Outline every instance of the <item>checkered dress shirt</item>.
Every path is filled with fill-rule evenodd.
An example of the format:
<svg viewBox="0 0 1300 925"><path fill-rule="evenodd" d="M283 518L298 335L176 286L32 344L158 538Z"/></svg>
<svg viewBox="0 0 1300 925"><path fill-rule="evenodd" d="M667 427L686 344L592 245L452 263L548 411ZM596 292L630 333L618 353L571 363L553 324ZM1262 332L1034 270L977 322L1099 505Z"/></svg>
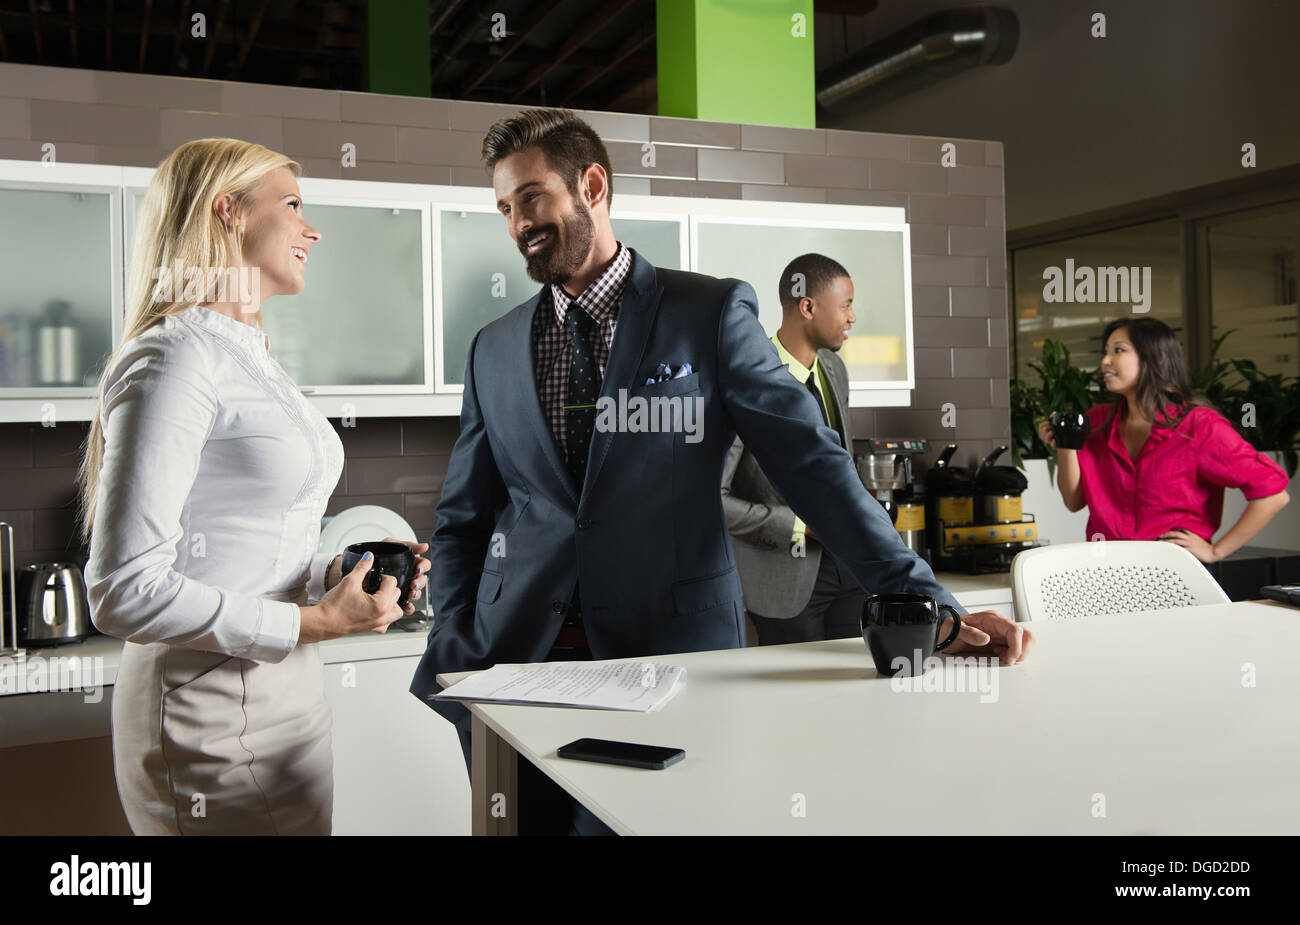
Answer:
<svg viewBox="0 0 1300 925"><path fill-rule="evenodd" d="M603 382L614 336L619 305L631 264L631 251L620 243L614 261L575 299L571 299L559 285L551 284L552 310L548 312L545 304L540 304L534 317L533 338L536 382L540 403L562 455L567 455L567 424L564 406L567 400L570 362L569 338L565 318L570 302L576 302L593 320L600 335L592 346Z"/></svg>

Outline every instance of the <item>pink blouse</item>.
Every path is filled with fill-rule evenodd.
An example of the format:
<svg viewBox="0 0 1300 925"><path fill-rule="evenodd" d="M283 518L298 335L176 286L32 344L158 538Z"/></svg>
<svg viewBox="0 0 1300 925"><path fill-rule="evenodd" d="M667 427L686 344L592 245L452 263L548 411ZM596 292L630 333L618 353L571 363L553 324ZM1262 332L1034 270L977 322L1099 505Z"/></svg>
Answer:
<svg viewBox="0 0 1300 925"><path fill-rule="evenodd" d="M1224 417L1208 407L1194 407L1175 429L1154 425L1136 460L1131 459L1122 439L1119 423L1127 412L1125 405L1108 426L1104 424L1112 408L1108 403L1088 410L1092 430L1078 456L1081 473L1081 487L1089 512L1086 539L1154 540L1174 528L1184 528L1210 541L1221 524L1225 486L1241 489L1248 500L1274 495L1286 489L1289 480L1283 469L1241 437Z"/></svg>

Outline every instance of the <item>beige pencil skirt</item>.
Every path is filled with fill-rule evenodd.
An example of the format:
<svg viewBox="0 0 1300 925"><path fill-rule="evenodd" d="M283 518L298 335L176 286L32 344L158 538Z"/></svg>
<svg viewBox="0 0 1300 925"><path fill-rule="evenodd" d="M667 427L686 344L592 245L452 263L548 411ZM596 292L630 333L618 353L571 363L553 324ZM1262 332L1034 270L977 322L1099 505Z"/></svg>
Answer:
<svg viewBox="0 0 1300 925"><path fill-rule="evenodd" d="M124 649L112 699L112 738L117 791L134 834L269 835L330 835L333 798L331 713L324 696L323 668L315 646L298 646L280 663L270 664L158 643L140 645L127 642Z"/></svg>

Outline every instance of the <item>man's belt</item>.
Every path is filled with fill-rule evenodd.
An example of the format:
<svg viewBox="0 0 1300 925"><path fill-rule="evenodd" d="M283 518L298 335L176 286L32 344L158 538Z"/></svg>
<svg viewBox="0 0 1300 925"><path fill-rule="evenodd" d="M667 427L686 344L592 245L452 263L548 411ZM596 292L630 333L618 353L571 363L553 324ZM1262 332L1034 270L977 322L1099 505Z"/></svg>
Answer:
<svg viewBox="0 0 1300 925"><path fill-rule="evenodd" d="M553 648L589 648L584 628L581 623L570 623L566 622L561 628L553 644Z"/></svg>

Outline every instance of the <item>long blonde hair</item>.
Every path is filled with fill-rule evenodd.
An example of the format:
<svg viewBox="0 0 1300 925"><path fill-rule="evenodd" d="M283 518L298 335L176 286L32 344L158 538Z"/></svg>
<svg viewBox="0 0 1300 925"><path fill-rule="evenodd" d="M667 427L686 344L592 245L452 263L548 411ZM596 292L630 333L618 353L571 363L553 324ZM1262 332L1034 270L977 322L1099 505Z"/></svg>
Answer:
<svg viewBox="0 0 1300 925"><path fill-rule="evenodd" d="M230 193L236 215L245 213L255 188L272 172L284 166L300 177L301 166L288 157L254 143L228 138L209 138L186 142L170 154L155 170L139 212L128 275L126 328L121 341L108 359L98 385L94 417L83 449L78 478L80 502L79 530L82 540L88 542L93 528L104 442L100 416L107 380L125 344L171 315L183 313L201 302L212 302L214 293L206 290L202 299L195 298L174 279L169 292L156 284L159 269L175 266L219 269L221 273L208 275L207 280L224 279L226 269L242 264L243 224L237 226L233 244L222 220L213 207L214 198ZM257 328L262 329L261 310L253 315Z"/></svg>

